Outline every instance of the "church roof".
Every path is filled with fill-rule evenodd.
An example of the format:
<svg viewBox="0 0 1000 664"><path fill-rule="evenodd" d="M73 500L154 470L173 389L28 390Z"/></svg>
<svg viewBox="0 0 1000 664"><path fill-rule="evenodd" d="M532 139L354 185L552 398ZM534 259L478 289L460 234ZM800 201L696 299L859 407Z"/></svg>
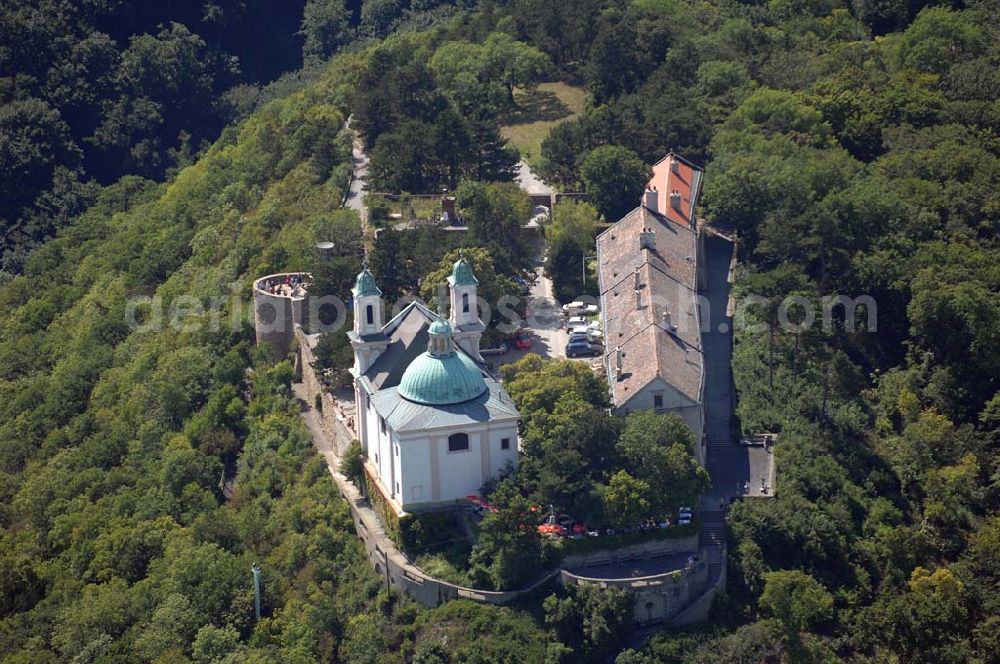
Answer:
<svg viewBox="0 0 1000 664"><path fill-rule="evenodd" d="M428 339L428 327L439 318L433 311L418 302L412 302L384 326L383 331L389 343L384 351L364 374L374 391L397 386L404 372L413 360L426 350Z"/></svg>
<svg viewBox="0 0 1000 664"><path fill-rule="evenodd" d="M354 288L354 295L359 297L370 296L381 296L382 292L378 287L374 276L366 266L361 272L357 275Z"/></svg>
<svg viewBox="0 0 1000 664"><path fill-rule="evenodd" d="M448 280L451 285L476 285L479 283L477 278L475 277L471 266L462 253L458 261L454 262L452 273Z"/></svg>
<svg viewBox="0 0 1000 664"><path fill-rule="evenodd" d="M487 389L482 372L472 359L463 353L456 351L452 338L452 327L443 319L438 318L428 326L428 338L427 351L414 359L404 372L398 386L399 395L413 402L429 405L448 405L468 401L484 393Z"/></svg>
<svg viewBox="0 0 1000 664"><path fill-rule="evenodd" d="M486 377L485 384L487 389L475 398L460 403L443 405L427 405L413 402L400 395L398 388L391 388L380 391L371 396L371 402L377 413L386 419L387 424L394 431L401 432L440 428L460 427L508 419L515 419L519 416L516 409L498 382Z"/></svg>
<svg viewBox="0 0 1000 664"><path fill-rule="evenodd" d="M455 404L470 400L484 393L487 388L481 371L467 355L453 350L448 355L435 355L430 352L425 352L414 359L404 373L398 386L398 391L401 396L411 401L428 405L442 405Z"/></svg>

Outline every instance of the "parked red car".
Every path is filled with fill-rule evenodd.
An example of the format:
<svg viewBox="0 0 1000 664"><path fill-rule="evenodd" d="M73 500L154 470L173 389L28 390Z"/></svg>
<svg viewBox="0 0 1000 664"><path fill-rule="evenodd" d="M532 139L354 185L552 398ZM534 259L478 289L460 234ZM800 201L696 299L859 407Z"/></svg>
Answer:
<svg viewBox="0 0 1000 664"><path fill-rule="evenodd" d="M513 345L515 349L522 350L527 350L532 346L533 340L532 333L528 330L522 328L516 331L513 336Z"/></svg>

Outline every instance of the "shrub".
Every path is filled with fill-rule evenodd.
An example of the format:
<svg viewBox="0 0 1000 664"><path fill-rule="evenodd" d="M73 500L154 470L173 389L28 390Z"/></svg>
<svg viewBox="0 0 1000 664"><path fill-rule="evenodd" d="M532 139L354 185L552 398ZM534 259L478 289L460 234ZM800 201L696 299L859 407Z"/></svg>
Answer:
<svg viewBox="0 0 1000 664"><path fill-rule="evenodd" d="M364 452L359 441L355 440L350 443L347 450L341 460L339 467L339 472L360 487L361 486L359 480L362 476L364 471Z"/></svg>

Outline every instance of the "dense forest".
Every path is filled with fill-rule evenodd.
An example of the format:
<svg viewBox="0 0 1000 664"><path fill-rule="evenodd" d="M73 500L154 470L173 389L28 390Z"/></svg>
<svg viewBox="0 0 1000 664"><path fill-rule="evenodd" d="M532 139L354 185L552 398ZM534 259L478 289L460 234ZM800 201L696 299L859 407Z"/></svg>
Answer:
<svg viewBox="0 0 1000 664"><path fill-rule="evenodd" d="M519 104L516 93L548 79L586 88L587 110L551 130L534 165L550 183L590 198L560 214L549 237L576 260L599 213L613 222L651 164L671 148L707 168L701 215L739 240L735 293L771 298L742 312L732 361L743 431L779 431L777 497L735 505L730 516L729 584L706 626L661 632L643 650L620 653L618 662L1000 662L1000 260L1000 6L993 0L964 2L579 0L440 3L413 0L152 3L40 1L0 5L0 217L4 253L0 286L0 655L3 662L258 662L540 662L598 658L616 650L628 627L620 597L546 591L528 605L497 609L458 601L430 611L383 589L353 534L349 517L310 442L290 393L293 367L253 348L249 311L234 304L257 275L312 266L315 240L343 237L346 254L318 277L327 291L342 291L360 261L361 220L341 206L350 175L349 114L371 154L373 185L394 192L457 191L487 283L508 293L530 263L515 229L524 201L509 183L518 156L499 130ZM393 294L415 294L445 266L456 243L427 228L409 239L384 231L372 249ZM537 446L526 476L539 492L588 491L590 475L568 490L572 453L597 467L602 449L572 450L579 431L541 417L525 433ZM829 329L783 327L777 303L789 294L814 301L835 294L875 299L878 329L866 329L864 307ZM264 618L255 624L250 566L262 566ZM182 310L189 325L159 324Z"/></svg>

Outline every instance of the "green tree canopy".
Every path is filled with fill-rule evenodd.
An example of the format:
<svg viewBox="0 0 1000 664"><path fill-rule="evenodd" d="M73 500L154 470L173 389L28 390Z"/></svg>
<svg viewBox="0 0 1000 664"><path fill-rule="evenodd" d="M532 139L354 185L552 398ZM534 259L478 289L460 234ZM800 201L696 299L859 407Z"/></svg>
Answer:
<svg viewBox="0 0 1000 664"><path fill-rule="evenodd" d="M623 147L614 145L606 145L595 148L587 154L580 167L580 173L589 199L605 219L610 222L616 221L638 205L650 175L649 169L635 153Z"/></svg>
<svg viewBox="0 0 1000 664"><path fill-rule="evenodd" d="M778 619L790 635L798 634L816 622L831 617L833 598L825 588L809 575L794 570L770 572L764 575L765 586L759 601L760 607Z"/></svg>
<svg viewBox="0 0 1000 664"><path fill-rule="evenodd" d="M529 268L533 262L523 227L531 216L531 202L526 193L513 183L483 183L467 181L462 183L456 192L456 200L459 215L468 225L468 232L472 243L482 247L490 253L498 271L509 276L513 276Z"/></svg>

